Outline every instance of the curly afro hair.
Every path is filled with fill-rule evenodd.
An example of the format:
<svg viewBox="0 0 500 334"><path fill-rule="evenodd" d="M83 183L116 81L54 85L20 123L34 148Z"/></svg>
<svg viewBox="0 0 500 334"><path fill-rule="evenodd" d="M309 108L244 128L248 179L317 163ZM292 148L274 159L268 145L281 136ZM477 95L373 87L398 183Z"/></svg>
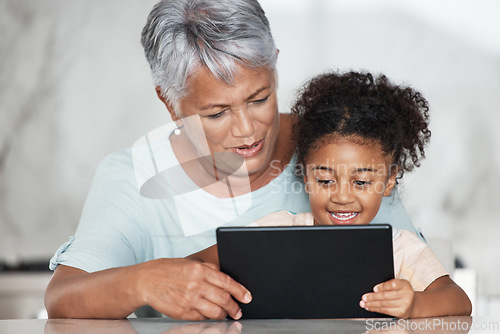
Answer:
<svg viewBox="0 0 500 334"><path fill-rule="evenodd" d="M429 116L429 108L426 99L418 92L409 87L398 86L391 83L387 77L382 75L375 78L369 73L350 72L342 74L335 72L328 72L320 75L312 79L302 88L300 96L292 108L292 114L298 116L294 125L294 135L299 163L302 167L306 165L309 155L321 145L329 140L340 137L357 138L381 145L383 154L391 155L393 164L398 167L399 178L407 171L419 166L421 159L425 157L425 147L429 142L431 133L428 128Z"/></svg>

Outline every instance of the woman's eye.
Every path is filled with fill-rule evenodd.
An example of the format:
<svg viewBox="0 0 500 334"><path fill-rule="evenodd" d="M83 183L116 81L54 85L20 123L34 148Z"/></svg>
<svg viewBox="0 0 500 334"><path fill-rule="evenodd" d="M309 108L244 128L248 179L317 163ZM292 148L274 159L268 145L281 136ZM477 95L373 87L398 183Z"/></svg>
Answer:
<svg viewBox="0 0 500 334"><path fill-rule="evenodd" d="M256 104L260 104L264 103L269 100L270 95L262 99L252 101L252 103Z"/></svg>
<svg viewBox="0 0 500 334"><path fill-rule="evenodd" d="M218 113L205 116L206 117L210 119L217 119L224 115L225 110L219 112Z"/></svg>

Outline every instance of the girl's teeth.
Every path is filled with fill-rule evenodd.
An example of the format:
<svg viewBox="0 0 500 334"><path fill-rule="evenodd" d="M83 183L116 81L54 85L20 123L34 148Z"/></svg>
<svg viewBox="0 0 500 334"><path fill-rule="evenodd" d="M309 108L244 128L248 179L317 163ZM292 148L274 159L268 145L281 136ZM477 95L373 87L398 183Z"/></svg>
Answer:
<svg viewBox="0 0 500 334"><path fill-rule="evenodd" d="M339 220L348 220L354 218L358 214L357 212L347 213L333 213L332 211L331 215L335 218Z"/></svg>

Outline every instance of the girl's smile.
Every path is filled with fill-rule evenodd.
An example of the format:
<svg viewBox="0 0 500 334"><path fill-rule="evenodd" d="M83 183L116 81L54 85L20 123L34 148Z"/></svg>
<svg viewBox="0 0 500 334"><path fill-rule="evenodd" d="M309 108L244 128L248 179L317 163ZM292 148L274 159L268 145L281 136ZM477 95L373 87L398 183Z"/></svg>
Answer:
<svg viewBox="0 0 500 334"><path fill-rule="evenodd" d="M329 212L331 220L333 225L345 225L354 224L355 220L359 216L359 212L351 212L336 211L332 212Z"/></svg>

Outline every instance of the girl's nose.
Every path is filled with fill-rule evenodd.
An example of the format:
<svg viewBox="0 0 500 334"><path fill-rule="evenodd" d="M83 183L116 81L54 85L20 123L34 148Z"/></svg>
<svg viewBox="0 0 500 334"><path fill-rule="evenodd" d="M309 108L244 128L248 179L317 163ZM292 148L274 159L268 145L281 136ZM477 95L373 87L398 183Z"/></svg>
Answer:
<svg viewBox="0 0 500 334"><path fill-rule="evenodd" d="M338 183L336 187L333 189L331 191L330 197L330 201L337 204L343 204L341 205L352 203L353 201L353 195L351 191L352 190L349 184L350 183L343 182L342 183Z"/></svg>

